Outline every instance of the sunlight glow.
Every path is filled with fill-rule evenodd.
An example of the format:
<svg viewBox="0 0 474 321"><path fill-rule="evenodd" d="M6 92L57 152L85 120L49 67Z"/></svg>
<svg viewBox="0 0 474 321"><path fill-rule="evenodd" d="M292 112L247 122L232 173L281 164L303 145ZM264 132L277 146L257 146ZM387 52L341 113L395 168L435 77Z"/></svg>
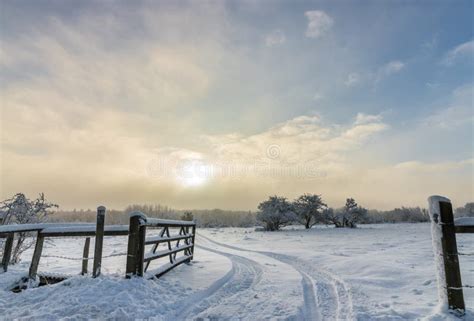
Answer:
<svg viewBox="0 0 474 321"><path fill-rule="evenodd" d="M204 185L208 181L210 173L210 167L199 160L188 160L181 166L177 167L176 178L181 184L186 187L195 187Z"/></svg>

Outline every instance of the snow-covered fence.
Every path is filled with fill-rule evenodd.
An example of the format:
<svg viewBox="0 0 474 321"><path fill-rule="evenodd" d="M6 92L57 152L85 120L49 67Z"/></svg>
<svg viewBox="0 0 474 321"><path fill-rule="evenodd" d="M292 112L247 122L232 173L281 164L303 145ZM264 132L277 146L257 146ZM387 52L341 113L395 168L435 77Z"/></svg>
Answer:
<svg viewBox="0 0 474 321"><path fill-rule="evenodd" d="M184 221L147 218L142 212L135 212L130 214L130 230L128 244L126 271L126 276L130 277L134 275L141 276L155 277L159 277L180 264L189 262L193 259L196 225L194 221ZM163 264L154 270L148 271L149 266L152 261L165 257L169 257L169 263ZM157 236L146 237L147 229L157 229L161 229ZM171 235L169 230L173 228L180 232L176 235ZM146 253L146 245L151 245L152 247L150 251ZM159 250L159 244L165 245L165 249ZM177 257L178 252L183 255ZM181 240L185 243L180 245Z"/></svg>
<svg viewBox="0 0 474 321"><path fill-rule="evenodd" d="M28 278L32 280L36 279L39 265L43 249L43 245L45 238L63 237L74 237L83 236L87 237L84 246L83 257L77 260L82 260L82 269L81 274L87 274L88 257L90 240L89 237L96 237L95 245L93 277L99 275L102 256L102 246L103 236L124 236L128 235L129 226L125 225L116 225L104 226L105 211L105 207L99 206L97 214L98 220L98 224L51 223L6 225L0 227L0 237L6 238L2 263L3 269L6 273L10 261L14 238L15 234L27 232L36 233L36 242L29 270ZM66 278L66 276L60 278L56 277L55 281Z"/></svg>
<svg viewBox="0 0 474 321"><path fill-rule="evenodd" d="M76 237L81 236L86 237L82 258L76 258L60 257L65 259L82 260L81 274L87 274L89 257L90 237L95 237L95 243L93 269L92 273L93 277L100 275L103 241L103 236L129 236L128 243L126 273L127 278L132 275L143 276L152 261L164 257L169 257L169 262L152 271L148 272L147 276L159 277L180 264L189 262L193 259L196 225L194 221L183 221L149 218L143 213L137 212L130 214L130 225L105 225L105 207L101 206L97 208L97 224L51 223L7 225L0 226L0 238L6 238L1 264L5 273L10 262L12 250L16 233L31 233L36 234L36 242L29 270L28 280L35 280L39 276L41 282L46 283L62 281L69 276L58 276L50 277L46 274L38 275L38 268L43 250L43 245L45 238L64 237ZM161 229L159 235L146 238L146 229ZM178 235L171 235L169 231L174 228L179 230ZM145 249L147 245L152 245L151 251L145 255ZM165 250L158 250L160 244L168 245ZM184 254L178 257L177 253ZM173 247L172 242L177 242ZM185 243L180 245L181 240Z"/></svg>
<svg viewBox="0 0 474 321"><path fill-rule="evenodd" d="M431 221L431 229L437 274L439 297L440 303L444 309L449 310L462 315L465 313L465 306L463 294L463 287L458 256L464 254L457 251L456 233L474 233L474 218L462 218L454 220L451 202L449 199L441 196L432 196L428 198L429 208L429 213ZM469 287L469 285L464 285L464 287Z"/></svg>

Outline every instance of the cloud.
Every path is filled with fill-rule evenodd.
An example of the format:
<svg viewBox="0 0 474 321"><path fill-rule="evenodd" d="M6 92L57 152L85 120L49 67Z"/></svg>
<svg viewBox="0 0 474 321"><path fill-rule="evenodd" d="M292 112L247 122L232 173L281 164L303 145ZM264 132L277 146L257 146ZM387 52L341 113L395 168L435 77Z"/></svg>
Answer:
<svg viewBox="0 0 474 321"><path fill-rule="evenodd" d="M382 116L380 115L369 115L362 113L358 113L356 117L355 124L358 125L370 123L378 123L382 121Z"/></svg>
<svg viewBox="0 0 474 321"><path fill-rule="evenodd" d="M405 67L405 63L401 61L397 60L393 60L379 67L373 71L363 72L364 73L353 72L347 75L347 77L344 83L346 86L351 87L365 83L371 84L375 86L384 79L388 77L401 71Z"/></svg>
<svg viewBox="0 0 474 321"><path fill-rule="evenodd" d="M465 159L467 160L455 161L451 161L434 163L430 163L418 161L408 161L396 164L394 167L395 169L413 172L426 172L430 173L450 171L454 170L458 170L467 167L474 167L474 159Z"/></svg>
<svg viewBox="0 0 474 321"><path fill-rule="evenodd" d="M308 20L308 23L305 35L310 38L319 38L331 29L334 23L334 21L328 14L323 11L317 10L307 11L304 13Z"/></svg>
<svg viewBox="0 0 474 321"><path fill-rule="evenodd" d="M439 109L421 121L425 127L445 129L457 129L463 126L469 125L474 127L473 100L474 84L469 84L457 88L453 91L451 104L447 107Z"/></svg>
<svg viewBox="0 0 474 321"><path fill-rule="evenodd" d="M405 65L403 62L397 60L395 61L391 61L385 65L381 67L380 72L381 73L388 76L389 75L399 72Z"/></svg>
<svg viewBox="0 0 474 321"><path fill-rule="evenodd" d="M313 96L313 100L315 101L319 101L323 99L324 99L324 94L323 94L320 92L315 92Z"/></svg>
<svg viewBox="0 0 474 321"><path fill-rule="evenodd" d="M273 31L265 37L265 45L268 47L272 47L282 45L286 40L285 34L281 31L281 30L277 29Z"/></svg>
<svg viewBox="0 0 474 321"><path fill-rule="evenodd" d="M345 152L358 149L371 137L388 128L387 124L383 123L380 116L359 114L353 123L349 125L326 124L321 121L320 117L303 115L278 124L262 132L247 136L237 135L205 136L212 146L213 157L222 160L229 160L246 162L265 157L268 146L279 146L280 150L279 158L281 161L303 163L316 160L326 168L345 165Z"/></svg>
<svg viewBox="0 0 474 321"><path fill-rule="evenodd" d="M454 64L455 62L463 57L467 57L471 59L471 62L474 56L474 40L473 40L466 42L459 45L452 49L447 53L442 61L443 64L449 66Z"/></svg>
<svg viewBox="0 0 474 321"><path fill-rule="evenodd" d="M425 86L430 89L435 89L439 87L441 85L438 83L429 82L425 83Z"/></svg>
<svg viewBox="0 0 474 321"><path fill-rule="evenodd" d="M387 63L382 66L378 69L373 77L374 85L376 85L385 78L386 78L401 71L405 66L403 62L398 60L394 60Z"/></svg>
<svg viewBox="0 0 474 321"><path fill-rule="evenodd" d="M346 86L351 87L356 85L361 82L360 75L357 73L350 73L347 77L347 78L344 83Z"/></svg>

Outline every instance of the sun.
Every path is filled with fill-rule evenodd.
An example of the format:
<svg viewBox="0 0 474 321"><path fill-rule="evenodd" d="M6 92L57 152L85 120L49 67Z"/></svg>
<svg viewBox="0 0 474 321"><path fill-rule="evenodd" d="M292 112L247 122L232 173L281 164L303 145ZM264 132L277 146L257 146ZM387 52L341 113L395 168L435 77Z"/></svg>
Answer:
<svg viewBox="0 0 474 321"><path fill-rule="evenodd" d="M195 187L204 185L208 181L210 173L210 167L200 160L186 160L182 165L177 168L176 177L179 183L186 187Z"/></svg>

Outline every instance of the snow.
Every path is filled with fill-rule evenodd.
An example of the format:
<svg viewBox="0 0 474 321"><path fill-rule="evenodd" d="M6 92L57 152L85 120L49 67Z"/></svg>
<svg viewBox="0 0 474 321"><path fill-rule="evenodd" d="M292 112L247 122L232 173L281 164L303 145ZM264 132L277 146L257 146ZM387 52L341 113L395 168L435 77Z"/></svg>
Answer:
<svg viewBox="0 0 474 321"><path fill-rule="evenodd" d="M51 226L47 227L42 230L43 233L53 233L80 232L78 233L85 232L83 233L90 232L96 232L96 224L90 225L85 225L81 226L81 225L74 224L73 226ZM129 227L128 225L104 225L104 232L122 231L124 232L128 231Z"/></svg>
<svg viewBox="0 0 474 321"><path fill-rule="evenodd" d="M17 294L8 291L14 282L27 273L32 250L24 254L25 261L10 268L8 273L0 274L0 315L7 319L27 318L53 320L68 317L72 319L91 319L217 320L459 320L439 307L430 225L431 224L398 224L364 225L356 229L339 229L319 226L308 231L300 227L289 227L279 232L263 232L250 228L198 229L193 263L180 265L157 280L148 280L140 278L124 279L125 267L126 237L105 237L102 275L96 279L85 276L77 276L57 284L30 289ZM81 258L84 238L56 238L45 241L44 254ZM82 262L52 257L42 257L39 272L79 274ZM463 284L473 284L474 256L464 256L460 258ZM467 309L465 320L474 320L474 289L465 288L464 293ZM474 243L470 234L460 234L457 241L461 252L474 253Z"/></svg>
<svg viewBox="0 0 474 321"><path fill-rule="evenodd" d="M156 225L179 225L179 226L183 225L187 226L191 226L195 225L195 222L193 221L174 220L164 219L150 218L147 218L146 221L147 224Z"/></svg>
<svg viewBox="0 0 474 321"><path fill-rule="evenodd" d="M55 228L59 229L68 227L72 228L87 227L91 227L91 226L95 228L95 224L89 223L66 223L68 224L62 223L37 223L33 224L12 224L0 226L0 233L16 232L27 231L34 231L41 230L47 228Z"/></svg>
<svg viewBox="0 0 474 321"><path fill-rule="evenodd" d="M474 217L462 217L454 219L454 222L455 226L474 226Z"/></svg>

